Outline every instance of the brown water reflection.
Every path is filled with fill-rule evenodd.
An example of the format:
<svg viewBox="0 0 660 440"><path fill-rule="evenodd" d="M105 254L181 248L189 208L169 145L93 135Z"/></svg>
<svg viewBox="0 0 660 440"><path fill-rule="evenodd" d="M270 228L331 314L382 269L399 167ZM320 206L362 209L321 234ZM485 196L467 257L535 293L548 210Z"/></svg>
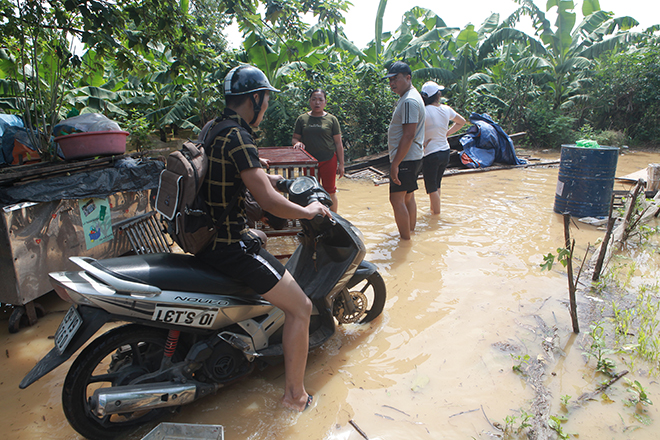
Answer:
<svg viewBox="0 0 660 440"><path fill-rule="evenodd" d="M344 326L323 346L310 354L306 379L307 388L316 396L314 407L300 415L282 409L278 403L283 387L283 371L278 366L252 375L249 379L181 410L170 422L224 424L226 439L361 439L350 419L372 439L446 439L490 438L486 433L495 431L486 418L503 424L507 415L518 415L520 409L528 410L535 391L512 371L513 357L528 354L537 357L545 335L538 331L538 319L558 329L559 345L566 355L547 362L545 384L551 392L551 414L561 414L559 399L564 395L578 396L595 388L602 379L582 356L583 334L573 337L567 303L565 270L556 267L550 274L539 270L543 255L563 245L562 217L552 212L558 168L528 168L448 177L442 187L442 215L430 216L427 196L418 191L418 227L410 243L400 242L388 200L387 187L342 179L339 183L340 212L365 234L369 260L378 265L389 290L384 315L369 326ZM70 362L23 392L17 388L21 378L52 346L51 338L67 306L55 298L45 298L47 309L59 311L40 320L38 325L10 336L3 324L0 329L7 355L0 359L1 383L0 422L12 439L78 439L65 420L60 407L61 385ZM572 412L564 431L580 434L580 439L656 439L657 404L647 413L656 423L645 428L619 405L596 401ZM630 173L660 160L660 154L631 153L619 157L617 175ZM591 226L581 225L573 231L579 256L604 233ZM659 262L651 257L639 271L635 282L654 276ZM660 400L657 378L638 375L653 400ZM608 396L617 402L626 398L625 387L617 385ZM588 309L587 299L580 297L580 311ZM146 427L131 438L140 439L151 427Z"/></svg>

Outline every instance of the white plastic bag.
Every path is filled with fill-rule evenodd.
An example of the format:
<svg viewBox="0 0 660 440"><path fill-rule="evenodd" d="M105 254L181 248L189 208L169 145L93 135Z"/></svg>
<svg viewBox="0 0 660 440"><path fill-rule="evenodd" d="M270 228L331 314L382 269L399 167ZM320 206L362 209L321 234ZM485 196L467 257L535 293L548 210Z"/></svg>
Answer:
<svg viewBox="0 0 660 440"><path fill-rule="evenodd" d="M74 133L85 132L112 131L121 131L121 129L117 123L100 113L88 113L70 118L60 122L54 128L53 134L57 137Z"/></svg>

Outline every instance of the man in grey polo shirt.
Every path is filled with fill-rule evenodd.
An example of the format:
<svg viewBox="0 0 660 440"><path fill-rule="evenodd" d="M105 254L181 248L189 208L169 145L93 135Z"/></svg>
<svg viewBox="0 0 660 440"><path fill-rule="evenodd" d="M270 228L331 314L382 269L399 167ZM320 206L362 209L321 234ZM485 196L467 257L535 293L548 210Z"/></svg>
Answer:
<svg viewBox="0 0 660 440"><path fill-rule="evenodd" d="M390 171L390 202L393 208L395 220L402 240L409 240L416 224L416 215L417 209L413 191L418 190L417 179L422 166L425 125L425 106L419 93L412 85L410 66L403 61L396 61L390 67L388 73L383 79L388 79L391 90L401 96L393 113L388 132L388 147L391 166Z"/></svg>

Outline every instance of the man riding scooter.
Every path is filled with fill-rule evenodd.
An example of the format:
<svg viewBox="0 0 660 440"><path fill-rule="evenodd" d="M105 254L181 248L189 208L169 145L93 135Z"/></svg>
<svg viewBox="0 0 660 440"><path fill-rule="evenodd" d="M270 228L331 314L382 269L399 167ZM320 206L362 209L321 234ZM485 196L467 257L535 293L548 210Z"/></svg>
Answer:
<svg viewBox="0 0 660 440"><path fill-rule="evenodd" d="M234 119L239 125L223 131L214 139L208 152L209 160L208 172L201 192L212 216L216 221L217 236L214 241L195 256L223 274L246 283L266 300L284 312L283 344L285 368L285 390L281 401L283 405L297 411L304 411L312 403L312 396L307 393L304 386L304 376L308 351L309 337L308 330L312 306L311 302L292 276L276 258L262 248L261 239L249 231L243 200L245 188L249 190L263 209L279 217L312 219L317 216L331 216L329 209L317 201L303 208L289 201L275 189L275 183L283 177L265 173L260 164L258 152L252 136L252 127L258 128L268 107L271 92L279 92L269 82L265 74L255 67L248 65L242 65L230 70L224 81L226 107L222 115L216 122L227 119ZM239 191L238 202L222 217L234 194Z"/></svg>

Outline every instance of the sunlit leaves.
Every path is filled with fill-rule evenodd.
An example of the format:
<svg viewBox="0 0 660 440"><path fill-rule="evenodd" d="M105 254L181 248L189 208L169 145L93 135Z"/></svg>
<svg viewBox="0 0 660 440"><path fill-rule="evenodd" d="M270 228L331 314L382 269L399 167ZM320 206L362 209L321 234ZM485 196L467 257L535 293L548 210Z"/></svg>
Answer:
<svg viewBox="0 0 660 440"><path fill-rule="evenodd" d="M544 255L543 259L543 263L540 264L541 270L546 270L550 271L552 268L554 264L555 258L554 254L550 253L546 254L548 255Z"/></svg>
<svg viewBox="0 0 660 440"><path fill-rule="evenodd" d="M582 7L582 13L585 17L588 16L597 11L600 11L600 5L598 0L583 0Z"/></svg>
<svg viewBox="0 0 660 440"><path fill-rule="evenodd" d="M464 29L462 30L456 38L456 43L459 48L463 47L464 45L468 44L474 48L476 48L479 41L479 34L475 31L473 25L469 25Z"/></svg>

